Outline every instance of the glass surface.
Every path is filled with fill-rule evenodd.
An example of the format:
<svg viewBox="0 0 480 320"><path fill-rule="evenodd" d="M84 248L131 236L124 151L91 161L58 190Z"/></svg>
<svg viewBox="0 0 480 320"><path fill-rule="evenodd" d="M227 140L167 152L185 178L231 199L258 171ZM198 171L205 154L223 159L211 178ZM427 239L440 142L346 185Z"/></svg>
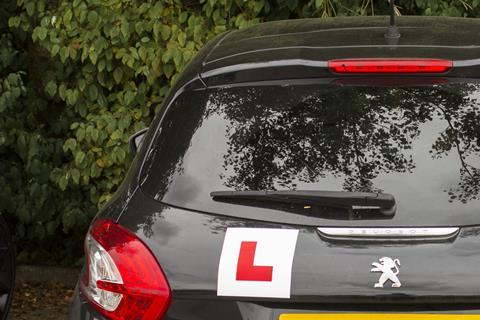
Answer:
<svg viewBox="0 0 480 320"><path fill-rule="evenodd" d="M397 214L387 225L456 225L480 223L480 203L478 199L480 191L480 85L473 83L447 83L412 87L404 86L396 87L390 86L374 86L323 84L253 86L211 89L184 93L174 102L161 125L161 131L148 154L142 173L142 189L157 200L181 207L223 214L240 216L247 210L253 216L258 210L289 211L284 208L259 208L217 203L211 199L210 192L228 190L337 190L392 193L397 201ZM312 215L314 210L307 212L301 208L293 212Z"/></svg>

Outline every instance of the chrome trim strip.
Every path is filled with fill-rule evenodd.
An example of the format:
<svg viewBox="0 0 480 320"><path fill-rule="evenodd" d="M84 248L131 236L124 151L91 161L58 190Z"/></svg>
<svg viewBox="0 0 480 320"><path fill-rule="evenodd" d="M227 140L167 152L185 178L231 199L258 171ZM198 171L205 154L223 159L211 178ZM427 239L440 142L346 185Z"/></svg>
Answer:
<svg viewBox="0 0 480 320"><path fill-rule="evenodd" d="M422 227L404 228L356 228L322 227L318 227L317 229L321 236L328 239L343 240L371 240L406 241L444 239L450 238L454 236L459 232L460 228L456 227L438 227L426 228Z"/></svg>

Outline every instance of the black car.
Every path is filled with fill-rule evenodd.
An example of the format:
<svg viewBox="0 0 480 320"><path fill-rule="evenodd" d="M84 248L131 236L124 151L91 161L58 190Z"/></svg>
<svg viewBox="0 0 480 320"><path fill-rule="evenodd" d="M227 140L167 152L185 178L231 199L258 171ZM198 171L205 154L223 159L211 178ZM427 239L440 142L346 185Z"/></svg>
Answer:
<svg viewBox="0 0 480 320"><path fill-rule="evenodd" d="M480 19L400 17L396 26L389 26L389 17L315 19L272 22L223 34L208 44L186 68L146 133L142 132L132 138L133 150L137 153L126 179L112 201L96 217L85 240L86 263L69 312L70 319L174 319L313 320L416 319L480 319Z"/></svg>
<svg viewBox="0 0 480 320"><path fill-rule="evenodd" d="M15 250L12 238L7 225L1 214L0 215L0 319L5 320L7 317L13 294L15 279Z"/></svg>

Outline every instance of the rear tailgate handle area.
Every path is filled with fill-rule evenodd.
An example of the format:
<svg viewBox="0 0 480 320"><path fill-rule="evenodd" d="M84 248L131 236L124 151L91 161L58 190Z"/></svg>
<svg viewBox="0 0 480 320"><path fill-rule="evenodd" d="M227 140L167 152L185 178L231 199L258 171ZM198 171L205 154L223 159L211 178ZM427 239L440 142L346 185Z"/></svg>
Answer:
<svg viewBox="0 0 480 320"><path fill-rule="evenodd" d="M423 227L401 228L364 228L324 227L318 227L317 230L321 238L328 241L354 241L377 242L435 242L452 241L458 234L461 228L457 227L437 227L427 228Z"/></svg>

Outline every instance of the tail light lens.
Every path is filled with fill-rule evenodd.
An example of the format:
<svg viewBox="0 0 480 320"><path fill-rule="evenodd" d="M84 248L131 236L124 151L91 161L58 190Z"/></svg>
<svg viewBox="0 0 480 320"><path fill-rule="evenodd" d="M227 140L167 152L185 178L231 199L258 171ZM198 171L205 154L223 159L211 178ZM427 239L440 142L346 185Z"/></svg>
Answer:
<svg viewBox="0 0 480 320"><path fill-rule="evenodd" d="M99 219L91 227L85 241L86 267L80 282L80 286L83 293L93 306L102 314L108 318L116 320L139 319L152 320L161 319L165 313L171 301L171 291L165 276L153 255L140 239L123 227L108 219Z"/></svg>
<svg viewBox="0 0 480 320"><path fill-rule="evenodd" d="M343 86L364 86L387 87L401 87L424 86L429 86L442 84L449 83L449 80L443 78L431 77L391 77L391 76L387 78L385 77L350 77L338 78L331 81L331 83L336 85Z"/></svg>
<svg viewBox="0 0 480 320"><path fill-rule="evenodd" d="M449 60L433 59L345 59L341 60L330 60L328 64L331 71L338 73L419 73L444 73L450 70L453 66L453 62Z"/></svg>

